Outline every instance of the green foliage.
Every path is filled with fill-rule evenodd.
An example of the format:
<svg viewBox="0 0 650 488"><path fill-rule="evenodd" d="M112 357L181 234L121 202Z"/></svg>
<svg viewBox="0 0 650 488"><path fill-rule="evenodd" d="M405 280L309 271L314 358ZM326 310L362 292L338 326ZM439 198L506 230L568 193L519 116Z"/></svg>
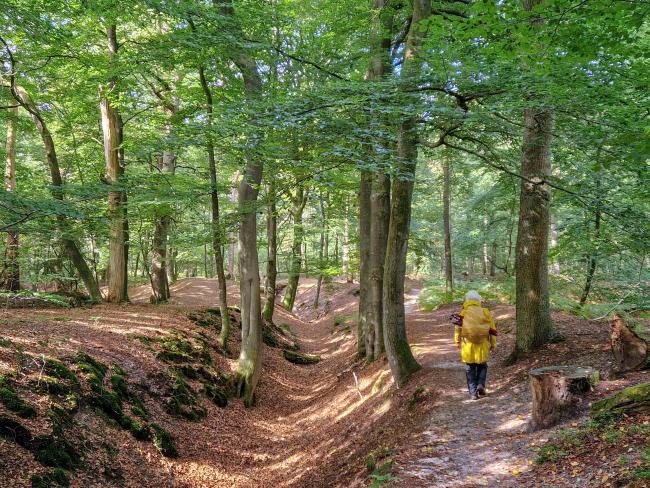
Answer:
<svg viewBox="0 0 650 488"><path fill-rule="evenodd" d="M165 456L172 458L178 457L178 452L171 434L166 430L157 424L153 423L151 426L154 446Z"/></svg>
<svg viewBox="0 0 650 488"><path fill-rule="evenodd" d="M47 472L32 475L31 480L32 488L68 488L70 484L67 474L63 468L56 468L55 469Z"/></svg>

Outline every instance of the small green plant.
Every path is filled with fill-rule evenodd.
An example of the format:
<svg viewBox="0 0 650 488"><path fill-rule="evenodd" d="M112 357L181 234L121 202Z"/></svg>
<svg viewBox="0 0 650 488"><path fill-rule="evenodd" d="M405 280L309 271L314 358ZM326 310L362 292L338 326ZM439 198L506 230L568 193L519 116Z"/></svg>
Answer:
<svg viewBox="0 0 650 488"><path fill-rule="evenodd" d="M535 462L538 464L542 464L550 462L555 462L565 457L568 453L555 444L548 444L541 447L536 450L536 456Z"/></svg>

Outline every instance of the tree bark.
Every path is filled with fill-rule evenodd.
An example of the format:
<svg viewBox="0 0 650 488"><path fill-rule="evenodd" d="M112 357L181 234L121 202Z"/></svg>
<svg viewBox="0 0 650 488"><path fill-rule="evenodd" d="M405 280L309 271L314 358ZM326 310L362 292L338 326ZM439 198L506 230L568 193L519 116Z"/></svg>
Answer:
<svg viewBox="0 0 650 488"><path fill-rule="evenodd" d="M532 430L536 430L550 427L558 423L564 418L570 417L574 414L581 395L591 390L593 386L599 379L598 371L588 367L566 366L551 366L530 370L529 377L532 394L532 416L530 426Z"/></svg>
<svg viewBox="0 0 650 488"><path fill-rule="evenodd" d="M20 272L18 259L19 243L19 236L17 231L8 229L7 233L5 259L2 276L0 278L0 282L4 290L11 291L16 291L20 290ZM18 107L10 107L7 122L6 159L4 186L7 192L16 192L16 121L18 114Z"/></svg>
<svg viewBox="0 0 650 488"><path fill-rule="evenodd" d="M638 334L631 329L620 316L616 315L612 318L611 325L611 335L610 342L615 361L615 365L613 371L616 375L631 371L643 369L650 366L650 348L648 342Z"/></svg>
<svg viewBox="0 0 650 488"><path fill-rule="evenodd" d="M21 87L12 83L12 94L18 103L29 112L40 134L44 147L49 168L52 184L51 193L56 200L63 201L64 197L62 188L63 184L54 142L45 120L27 92ZM102 300L102 296L96 280L91 270L87 264L77 244L69 234L69 226L65 216L59 214L56 218L58 228L61 233L61 242L64 253L69 257L83 282L92 300L98 302Z"/></svg>
<svg viewBox="0 0 650 488"><path fill-rule="evenodd" d="M223 349L227 351L227 344L230 332L230 319L227 302L227 285L224 268L224 259L222 250L225 243L225 235L221 227L216 165L215 150L212 138L212 128L213 100L211 91L202 65L199 69L200 82L206 99L206 109L208 117L208 132L206 136L206 149L208 157L208 165L210 177L211 190L212 234L212 244L218 283L219 304L221 313L221 329L218 340Z"/></svg>
<svg viewBox="0 0 650 488"><path fill-rule="evenodd" d="M100 87L101 100L100 105L105 160L106 164L106 180L110 187L108 195L108 213L110 221L109 254L109 268L107 302L119 303L128 301L127 287L128 279L127 273L126 234L126 220L124 210L125 191L120 187L124 169L120 162L119 152L121 144L121 120L117 111L109 99L117 95L116 81L112 79L106 86ZM108 25L106 29L109 56L112 65L117 55L118 47L115 25Z"/></svg>
<svg viewBox="0 0 650 488"><path fill-rule="evenodd" d="M444 259L445 281L445 287L446 299L450 302L453 296L453 268L451 240L451 214L450 210L451 188L450 165L449 154L443 154L443 222L444 244Z"/></svg>
<svg viewBox="0 0 650 488"><path fill-rule="evenodd" d="M393 378L398 388L404 386L412 374L420 368L411 351L406 334L404 302L404 285L412 199L418 151L418 138L416 130L417 116L411 116L399 124L397 155L397 174L392 183L390 220L384 270L383 306L384 310L384 342L387 356ZM414 0L411 27L407 40L402 71L404 89L413 84L412 78L420 74L422 62L418 57L418 52L424 38L424 31L420 29L419 23L431 14L431 0Z"/></svg>
<svg viewBox="0 0 650 488"><path fill-rule="evenodd" d="M296 193L291 198L293 206L291 212L293 223L293 232L292 255L288 281L282 305L287 311L292 311L295 301L302 265L302 247L304 236L304 228L302 218L303 211L307 202L309 192L300 186L296 189Z"/></svg>
<svg viewBox="0 0 650 488"><path fill-rule="evenodd" d="M152 252L152 260L150 269L152 277L152 294L151 301L154 303L163 303L170 299L169 287L169 283L167 271L168 264L167 241L171 221L171 217L168 212L167 208L163 208L154 225L154 230ZM163 174L173 174L175 170L175 156L169 151L163 151L162 155L158 157L157 166L159 171Z"/></svg>
<svg viewBox="0 0 650 488"><path fill-rule="evenodd" d="M318 308L322 284L324 275L323 270L326 265L327 257L327 247L326 249L328 226L323 195L321 190L319 197L319 205L321 213L321 228L319 245L318 266L319 273L317 280L316 291L313 306L314 310Z"/></svg>
<svg viewBox="0 0 650 488"><path fill-rule="evenodd" d="M593 239L594 247L590 253L589 264L584 288L579 302L579 306L582 307L586 302L589 295L597 264L599 242L600 240L601 214L600 189L600 177L597 178L596 185L596 196L594 228L594 241Z"/></svg>
<svg viewBox="0 0 650 488"><path fill-rule="evenodd" d="M366 346L370 343L374 344L374 340L368 340L369 322L370 264L370 254L371 206L372 173L362 170L360 178L359 201L359 252L360 260L359 281L360 285L359 290L359 297L357 331L357 353L359 357L365 357L367 353ZM344 266L347 258L344 252ZM336 247L338 252L338 244Z"/></svg>
<svg viewBox="0 0 650 488"><path fill-rule="evenodd" d="M368 331L366 337L366 355L369 360L376 360L385 350L384 344L383 325L384 319L383 314L384 264L386 253L390 219L390 178L387 174L377 173L373 176L371 198L371 217L369 279L370 288L368 309Z"/></svg>
<svg viewBox="0 0 650 488"><path fill-rule="evenodd" d="M254 402L255 389L260 375L262 327L259 264L257 241L256 203L263 174L263 162L250 150L246 155L246 169L239 185L238 198L239 213L241 219L239 232L240 250L239 262L240 270L240 280L242 343L238 366L235 375L235 385L238 395L243 397L245 405L252 406ZM231 48L231 58L242 74L245 94L250 103L261 95L262 83L255 62L240 46L234 44ZM232 34L242 37L241 28L235 18L232 0L212 0L223 16L231 21ZM249 136L249 145L254 146L256 142L255 136Z"/></svg>
<svg viewBox="0 0 650 488"><path fill-rule="evenodd" d="M350 254L349 231L349 207L346 199L345 205L344 216L344 227L343 238L341 247L342 247L343 274L347 283L353 283L353 275L350 264Z"/></svg>
<svg viewBox="0 0 650 488"><path fill-rule="evenodd" d="M265 288L265 304L263 312L263 318L268 322L272 323L275 306L277 271L277 226L276 193L274 180L270 179L268 187L267 226L268 255Z"/></svg>
<svg viewBox="0 0 650 488"><path fill-rule="evenodd" d="M530 351L548 341L554 331L550 315L548 280L548 242L550 223L550 188L546 182L551 172L551 148L553 121L553 112L544 106L537 94L531 92L528 96L529 107L524 109L524 122L521 173L523 177L520 186L520 208L516 249L516 342L513 357L517 357L521 353ZM544 0L524 0L524 9L530 11ZM532 20L534 24L540 21Z"/></svg>

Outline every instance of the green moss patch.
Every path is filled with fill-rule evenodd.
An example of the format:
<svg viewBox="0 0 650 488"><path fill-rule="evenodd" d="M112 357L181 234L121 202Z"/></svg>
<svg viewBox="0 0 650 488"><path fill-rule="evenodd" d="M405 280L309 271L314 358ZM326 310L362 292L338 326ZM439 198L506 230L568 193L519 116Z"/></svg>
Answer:
<svg viewBox="0 0 650 488"><path fill-rule="evenodd" d="M61 435L55 434L45 435L34 438L33 443L33 450L35 459L44 466L67 469L70 470L76 468L80 462L80 456L76 449Z"/></svg>
<svg viewBox="0 0 650 488"><path fill-rule="evenodd" d="M159 425L154 423L151 427L153 438L153 443L157 450L167 457L174 458L178 457L178 452L175 445L174 439L170 433Z"/></svg>
<svg viewBox="0 0 650 488"><path fill-rule="evenodd" d="M0 377L0 402L9 410L15 413L22 418L32 418L36 417L36 409L31 405L20 398L6 377Z"/></svg>
<svg viewBox="0 0 650 488"><path fill-rule="evenodd" d="M0 436L25 448L30 448L33 437L30 431L14 419L0 415Z"/></svg>
<svg viewBox="0 0 650 488"><path fill-rule="evenodd" d="M10 348L13 345L11 341L7 339L0 337L0 347L6 348Z"/></svg>
<svg viewBox="0 0 650 488"><path fill-rule="evenodd" d="M69 479L64 469L57 468L53 470L45 473L35 474L31 477L32 488L57 488L61 487L66 488L70 486Z"/></svg>
<svg viewBox="0 0 650 488"><path fill-rule="evenodd" d="M201 405L194 391L179 374L174 375L172 384L168 392L169 398L166 405L167 412L175 416L179 416L194 421L200 420L206 416L206 410Z"/></svg>
<svg viewBox="0 0 650 488"><path fill-rule="evenodd" d="M597 415L601 415L610 412L650 412L650 383L643 383L626 388L617 394L593 403L591 409L592 414Z"/></svg>
<svg viewBox="0 0 650 488"><path fill-rule="evenodd" d="M304 365L315 364L320 361L320 356L304 353L302 353L286 349L283 350L283 355L286 360L295 364Z"/></svg>

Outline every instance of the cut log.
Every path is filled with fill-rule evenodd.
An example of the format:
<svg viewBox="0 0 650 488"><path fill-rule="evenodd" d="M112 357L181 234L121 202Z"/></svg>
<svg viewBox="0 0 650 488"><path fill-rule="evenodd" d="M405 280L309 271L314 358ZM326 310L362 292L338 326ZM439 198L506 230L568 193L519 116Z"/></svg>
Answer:
<svg viewBox="0 0 650 488"><path fill-rule="evenodd" d="M320 360L320 356L292 351L287 349L283 349L283 354L286 360L295 364L300 364L304 365L309 364L317 364Z"/></svg>
<svg viewBox="0 0 650 488"><path fill-rule="evenodd" d="M650 366L650 359L648 342L629 327L620 316L615 315L612 320L611 325L611 346L615 361L613 370L614 374L621 374L626 372L639 370Z"/></svg>
<svg viewBox="0 0 650 488"><path fill-rule="evenodd" d="M623 412L627 413L636 412L650 412L650 383L643 383L637 385L631 386L612 396L593 403L591 409L592 415L595 416L610 412Z"/></svg>
<svg viewBox="0 0 650 488"><path fill-rule="evenodd" d="M530 425L531 431L551 427L564 419L574 415L579 404L582 400L581 395L592 389L599 379L599 372L589 367L567 366L550 366L531 370L529 376L532 395L532 417Z"/></svg>

